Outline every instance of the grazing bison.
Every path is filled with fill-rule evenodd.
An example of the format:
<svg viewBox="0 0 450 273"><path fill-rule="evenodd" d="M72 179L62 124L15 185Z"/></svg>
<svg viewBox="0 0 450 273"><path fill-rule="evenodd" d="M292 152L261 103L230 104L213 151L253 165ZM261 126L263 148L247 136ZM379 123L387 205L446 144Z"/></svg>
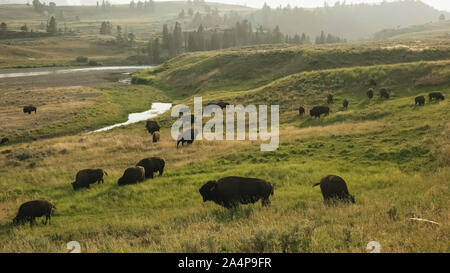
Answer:
<svg viewBox="0 0 450 273"><path fill-rule="evenodd" d="M118 185L121 186L125 185L136 184L145 180L145 171L144 167L140 166L135 166L137 167L131 167L126 169L123 175L118 181Z"/></svg>
<svg viewBox="0 0 450 273"><path fill-rule="evenodd" d="M328 104L332 104L333 102L333 95L329 94L328 94L327 98L327 102Z"/></svg>
<svg viewBox="0 0 450 273"><path fill-rule="evenodd" d="M434 99L437 101L440 100L444 100L445 98L441 92L432 92L430 93L429 94L429 101L431 104L431 100Z"/></svg>
<svg viewBox="0 0 450 273"><path fill-rule="evenodd" d="M233 176L219 179L218 181L210 181L203 185L199 190L204 202L208 201L212 201L228 209L238 206L240 204L245 204L254 203L261 199L263 206L270 206L269 196L274 194L274 189L272 184L264 180L253 178L237 177Z"/></svg>
<svg viewBox="0 0 450 273"><path fill-rule="evenodd" d="M156 121L150 121L150 120L146 122L146 127L149 133L152 134L157 131L160 131L160 127Z"/></svg>
<svg viewBox="0 0 450 273"><path fill-rule="evenodd" d="M37 111L37 108L33 106L25 106L23 109L23 113L25 113L32 114L30 113L35 112L36 115Z"/></svg>
<svg viewBox="0 0 450 273"><path fill-rule="evenodd" d="M136 166L140 166L144 168L145 170L145 177L148 178L153 178L153 173L155 172L159 172L159 176L163 175L165 165L165 161L163 159L156 157L149 157L151 158L146 158L139 161Z"/></svg>
<svg viewBox="0 0 450 273"><path fill-rule="evenodd" d="M1 145L5 144L10 141L9 140L7 137L6 137L5 137L1 139L0 144Z"/></svg>
<svg viewBox="0 0 450 273"><path fill-rule="evenodd" d="M46 217L45 224L51 219L52 209L57 209L54 205L47 201L43 200L35 200L33 201L29 201L22 204L19 209L17 216L13 220L13 224L17 225L18 224L22 224L27 221L29 221L31 226L37 222L35 218L44 216Z"/></svg>
<svg viewBox="0 0 450 273"><path fill-rule="evenodd" d="M320 118L321 114L328 115L330 111L329 107L325 106L317 106L310 110L310 116Z"/></svg>
<svg viewBox="0 0 450 273"><path fill-rule="evenodd" d="M217 105L218 106L222 109L225 109L226 107L226 106L230 105L230 104L226 102L220 101L221 102L213 103L208 103L207 106L213 105Z"/></svg>
<svg viewBox="0 0 450 273"><path fill-rule="evenodd" d="M348 108L349 102L345 99L343 102L343 108L346 109Z"/></svg>
<svg viewBox="0 0 450 273"><path fill-rule="evenodd" d="M77 190L81 188L90 188L90 184L99 183L97 184L104 183L103 174L109 175L104 170L100 169L85 169L79 171L76 176L76 180L72 184L74 190Z"/></svg>
<svg viewBox="0 0 450 273"><path fill-rule="evenodd" d="M423 96L419 96L415 98L415 105L419 104L419 106L424 106L425 102L425 97Z"/></svg>
<svg viewBox="0 0 450 273"><path fill-rule="evenodd" d="M153 133L152 138L153 143L159 142L160 138L160 133L157 131Z"/></svg>
<svg viewBox="0 0 450 273"><path fill-rule="evenodd" d="M193 143L195 139L198 134L198 130L196 129L189 129L180 134L177 140L177 148L178 148L180 141L182 144L183 147L184 145L184 143L191 144Z"/></svg>
<svg viewBox="0 0 450 273"><path fill-rule="evenodd" d="M389 99L390 97L388 90L384 88L380 89L380 97L382 98Z"/></svg>
<svg viewBox="0 0 450 273"><path fill-rule="evenodd" d="M329 175L323 178L322 178L320 182L312 186L314 187L320 185L321 191L325 202L331 202L336 200L350 202L355 203L355 200L353 196L349 194L346 183L341 177L334 175Z"/></svg>
<svg viewBox="0 0 450 273"><path fill-rule="evenodd" d="M299 109L299 115L302 116L305 114L305 109L303 107L299 107L298 111Z"/></svg>
<svg viewBox="0 0 450 273"><path fill-rule="evenodd" d="M374 92L372 88L370 88L367 92L366 94L369 99L372 99L374 95Z"/></svg>

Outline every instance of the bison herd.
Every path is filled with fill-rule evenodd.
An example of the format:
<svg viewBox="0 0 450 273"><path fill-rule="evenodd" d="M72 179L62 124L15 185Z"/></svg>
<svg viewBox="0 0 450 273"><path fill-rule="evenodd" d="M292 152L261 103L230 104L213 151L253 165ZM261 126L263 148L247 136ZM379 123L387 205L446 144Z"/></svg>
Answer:
<svg viewBox="0 0 450 273"><path fill-rule="evenodd" d="M320 118L321 115L328 116L331 111L328 106L314 106L310 111L310 117ZM428 96L430 104L433 100L437 101L445 99L444 95L440 92L431 92ZM379 92L381 99L389 99L390 97L389 91L385 88L381 88ZM415 97L415 105L424 106L425 104L425 95ZM374 88L369 88L366 94L369 99L372 99L374 96ZM327 103L331 105L334 101L333 95L329 94L327 96ZM305 108L302 106L298 108L300 118L305 114ZM350 102L345 98L342 105L344 107L341 109L348 109L349 103Z"/></svg>
<svg viewBox="0 0 450 273"><path fill-rule="evenodd" d="M211 201L228 209L234 208L241 204L252 204L261 200L262 206L267 207L271 205L270 196L274 196L274 187L272 183L261 179L235 176L230 176L216 180L208 181L198 190L204 202ZM117 182L119 186L135 184L142 182L149 178L153 179L156 171L160 176L164 173L165 161L157 156L141 159L135 166L127 168ZM325 203L330 204L338 201L351 203L355 203L355 197L349 193L345 180L337 175L328 175L312 186L319 186ZM14 225L29 222L31 226L36 223L36 217L46 216L45 225L51 218L52 211L56 208L51 202L43 200L35 200L24 203L20 206L17 216L13 220ZM89 188L92 183L104 184L104 175L108 175L106 171L99 169L86 169L78 171L75 181L71 183L74 191L83 188ZM180 134L177 140L177 149L179 144L192 143L198 133L192 128ZM156 121L147 121L146 128L152 136L153 142L158 142L160 138L160 127ZM310 116L318 118L322 115L328 116L331 109L327 106L315 106L310 111ZM431 92L429 96L429 102L434 101L445 100L441 92ZM425 103L425 96L417 96L414 102L422 107ZM380 91L380 98L390 99L389 92L383 87ZM24 113L36 112L36 107L28 106L23 109ZM372 99L375 92L371 87L367 92L367 98ZM220 102L216 104L223 110L229 104L224 102ZM328 104L333 103L333 97L330 93L327 97ZM305 108L299 107L299 115L304 116ZM347 109L349 102L345 99L342 106ZM2 138L0 144L8 143L8 138Z"/></svg>

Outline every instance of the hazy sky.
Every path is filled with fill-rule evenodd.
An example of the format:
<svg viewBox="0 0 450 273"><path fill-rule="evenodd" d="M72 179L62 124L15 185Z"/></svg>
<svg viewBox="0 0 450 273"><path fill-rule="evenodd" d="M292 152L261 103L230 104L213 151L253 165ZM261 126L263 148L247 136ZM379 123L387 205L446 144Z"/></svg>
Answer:
<svg viewBox="0 0 450 273"><path fill-rule="evenodd" d="M307 7L314 7L323 6L324 0L207 0L207 2L217 2L235 4L246 5L252 7L261 8L266 1L270 6L275 7L280 5L285 6L289 4L292 6ZM439 10L443 10L450 11L450 0L423 0L422 2L426 3L434 7ZM346 3L376 3L381 2L381 0L347 0ZM339 0L326 0L327 3L332 5ZM343 0L339 1L343 3Z"/></svg>

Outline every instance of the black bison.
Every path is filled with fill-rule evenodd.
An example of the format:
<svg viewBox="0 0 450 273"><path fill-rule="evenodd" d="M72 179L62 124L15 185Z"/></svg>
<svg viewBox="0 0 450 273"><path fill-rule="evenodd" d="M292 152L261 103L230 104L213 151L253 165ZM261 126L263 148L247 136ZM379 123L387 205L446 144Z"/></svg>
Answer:
<svg viewBox="0 0 450 273"><path fill-rule="evenodd" d="M1 139L0 144L1 145L5 144L9 142L9 139L6 137L5 137Z"/></svg>
<svg viewBox="0 0 450 273"><path fill-rule="evenodd" d="M103 174L109 175L104 170L100 169L85 169L79 171L76 176L76 180L72 183L73 190L77 190L81 188L90 188L90 185L96 183L101 184L99 183L104 183Z"/></svg>
<svg viewBox="0 0 450 273"><path fill-rule="evenodd" d="M159 142L160 138L160 133L157 131L153 133L152 138L153 143Z"/></svg>
<svg viewBox="0 0 450 273"><path fill-rule="evenodd" d="M346 109L348 108L349 102L345 99L343 102L343 108Z"/></svg>
<svg viewBox="0 0 450 273"><path fill-rule="evenodd" d="M423 96L419 96L415 98L415 105L424 106L425 104L425 97Z"/></svg>
<svg viewBox="0 0 450 273"><path fill-rule="evenodd" d="M444 100L445 98L441 92L432 92L430 93L429 94L429 101L430 103L432 99L435 99L436 101L440 100Z"/></svg>
<svg viewBox="0 0 450 273"><path fill-rule="evenodd" d="M19 209L17 216L13 220L13 224L17 225L18 224L22 224L29 220L30 226L37 223L35 218L44 216L46 217L45 224L51 219L52 210L57 208L54 205L47 201L43 200L32 200L34 201L29 201L22 204Z"/></svg>
<svg viewBox="0 0 450 273"><path fill-rule="evenodd" d="M160 127L156 121L150 121L150 120L146 122L146 128L150 134L152 134L157 131L160 131Z"/></svg>
<svg viewBox="0 0 450 273"><path fill-rule="evenodd" d="M332 104L333 102L333 95L329 94L328 94L327 98L327 102L328 104Z"/></svg>
<svg viewBox="0 0 450 273"><path fill-rule="evenodd" d="M213 105L217 105L218 106L222 109L225 109L226 107L226 106L230 105L230 104L226 102L220 101L221 102L213 103L208 103L207 106Z"/></svg>
<svg viewBox="0 0 450 273"><path fill-rule="evenodd" d="M310 110L310 116L320 118L321 114L328 115L330 111L329 107L325 106L317 106Z"/></svg>
<svg viewBox="0 0 450 273"><path fill-rule="evenodd" d="M374 95L374 92L372 88L370 88L366 93L367 97L370 99L372 99Z"/></svg>
<svg viewBox="0 0 450 273"><path fill-rule="evenodd" d="M23 108L23 113L25 113L32 114L30 113L35 112L36 115L37 111L37 108L34 106L26 106L24 107Z"/></svg>
<svg viewBox="0 0 450 273"><path fill-rule="evenodd" d="M274 194L274 189L272 184L264 180L253 178L237 177L233 176L219 179L218 181L210 181L203 185L199 190L204 202L208 201L212 201L228 209L238 206L240 204L245 204L254 203L261 199L263 206L270 206L271 203L269 197Z"/></svg>
<svg viewBox="0 0 450 273"><path fill-rule="evenodd" d="M355 203L355 200L353 196L349 194L346 183L341 177L334 175L329 175L323 178L322 178L320 182L312 186L314 187L320 185L321 191L325 202L331 202L336 200L350 202Z"/></svg>
<svg viewBox="0 0 450 273"><path fill-rule="evenodd" d="M184 145L184 143L191 144L195 141L195 139L198 134L198 130L196 129L189 129L180 134L177 140L177 149L179 146L180 141L181 142L183 147Z"/></svg>
<svg viewBox="0 0 450 273"><path fill-rule="evenodd" d="M165 161L163 159L156 157L149 157L151 158L147 158L143 159L136 164L136 166L140 166L144 168L145 170L145 177L148 178L153 178L153 173L155 172L159 172L159 176L163 175L165 165Z"/></svg>
<svg viewBox="0 0 450 273"><path fill-rule="evenodd" d="M118 181L118 185L121 186L125 185L136 184L145 180L145 171L144 167L140 166L135 166L137 167L131 167L126 169L123 175Z"/></svg>
<svg viewBox="0 0 450 273"><path fill-rule="evenodd" d="M304 107L299 107L298 111L299 109L299 115L302 116L305 114L305 110Z"/></svg>
<svg viewBox="0 0 450 273"><path fill-rule="evenodd" d="M380 89L380 97L382 98L389 99L390 97L388 90L384 88Z"/></svg>

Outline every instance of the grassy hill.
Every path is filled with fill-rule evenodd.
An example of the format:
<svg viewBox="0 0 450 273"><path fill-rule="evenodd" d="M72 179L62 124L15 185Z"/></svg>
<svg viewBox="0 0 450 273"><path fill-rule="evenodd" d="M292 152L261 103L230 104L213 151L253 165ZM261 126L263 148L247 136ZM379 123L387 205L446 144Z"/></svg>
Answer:
<svg viewBox="0 0 450 273"><path fill-rule="evenodd" d="M239 48L214 52L205 52L186 54L173 59L157 69L144 71L134 76L134 83L151 83L179 97L185 97L194 94L203 94L207 92L239 91L252 89L289 75L301 72L337 68L357 66L365 66L406 62L438 60L450 58L450 48L448 43L423 44L423 42L410 41L406 43L377 43L345 44L329 46L294 47L285 45L277 46L270 45Z"/></svg>
<svg viewBox="0 0 450 273"><path fill-rule="evenodd" d="M408 27L401 28L385 29L378 32L374 34L374 39L378 40L393 39L405 39L424 38L440 36L447 37L450 35L450 20L439 22L431 22L426 24L420 25L416 25Z"/></svg>
<svg viewBox="0 0 450 273"><path fill-rule="evenodd" d="M280 148L273 152L260 152L260 141L198 141L188 147L178 150L170 136L171 119L166 114L158 119L163 126L161 143L153 144L142 123L92 135L77 135L45 139L0 148L0 251L25 252L42 251L65 252L66 243L73 240L80 241L82 252L246 252L364 252L368 241L379 241L383 252L449 252L450 166L450 102L450 64L447 49L409 50L366 49L362 46L354 49L336 47L310 48L264 48L190 54L179 57L152 71L144 72L136 78L148 84L140 90L156 89L180 103L192 104L192 95L202 93L204 101L222 99L235 103L281 104ZM260 204L243 206L229 211L210 202L203 204L198 190L204 182L229 175L238 175L262 178L274 183L275 191L270 208L262 208ZM39 198L52 200L57 206L51 225L12 227L11 222L21 202ZM116 182L125 168L148 156L161 156L167 161L164 175L135 186L119 187ZM328 207L324 205L319 189L311 186L322 177L332 173L340 175L348 182L349 190L356 198L356 204ZM74 192L70 185L79 169L102 167L110 173L104 185L93 185L91 189ZM336 101L329 116L319 119L298 116L296 108L301 105L309 109L315 105L323 105L328 93L335 94ZM422 107L414 106L414 96L440 90L446 97L445 101L429 103ZM364 95L372 78L377 81L376 95L371 101ZM380 87L387 87L392 95L390 100L381 100L377 94ZM411 221L412 216L437 221L440 225ZM340 108L343 98L350 100L349 110ZM201 79L209 73L213 75L205 80L189 81L195 75Z"/></svg>

